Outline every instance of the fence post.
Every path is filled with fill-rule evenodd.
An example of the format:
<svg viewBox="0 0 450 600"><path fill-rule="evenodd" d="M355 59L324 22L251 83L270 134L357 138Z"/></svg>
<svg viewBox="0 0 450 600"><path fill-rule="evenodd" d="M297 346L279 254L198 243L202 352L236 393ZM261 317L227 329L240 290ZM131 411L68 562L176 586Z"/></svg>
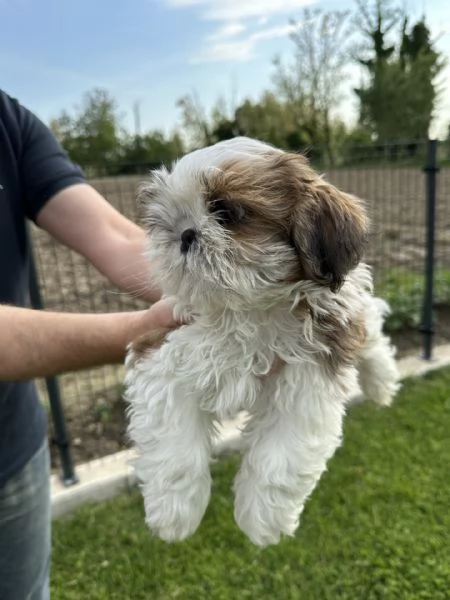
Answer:
<svg viewBox="0 0 450 600"><path fill-rule="evenodd" d="M434 256L435 244L436 199L436 185L437 173L439 170L437 163L437 140L428 140L427 145L427 160L424 169L426 176L426 247L425 270L425 285L423 303L422 321L420 331L423 335L423 360L432 360L432 353L434 329L433 318L434 290L434 274L435 260Z"/></svg>
<svg viewBox="0 0 450 600"><path fill-rule="evenodd" d="M62 469L61 478L64 485L68 487L77 483L78 481L73 462L69 438L62 403L59 385L56 377L47 377L45 380L51 409L55 435L54 440L59 449ZM32 245L31 237L28 232L28 239L30 254L29 276L30 294L30 298L32 307L39 310L43 309L43 303L40 291L33 250Z"/></svg>

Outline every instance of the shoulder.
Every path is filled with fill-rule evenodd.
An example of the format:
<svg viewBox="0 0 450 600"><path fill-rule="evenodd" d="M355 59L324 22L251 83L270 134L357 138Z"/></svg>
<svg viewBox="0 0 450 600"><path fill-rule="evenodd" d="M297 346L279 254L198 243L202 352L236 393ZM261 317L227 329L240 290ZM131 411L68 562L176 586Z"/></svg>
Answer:
<svg viewBox="0 0 450 600"><path fill-rule="evenodd" d="M36 138L39 137L46 143L51 142L52 134L48 128L41 122L37 116L17 99L5 91L0 88L0 124L3 131L7 136L10 144L14 151L17 161L21 160L23 154L28 146L32 145Z"/></svg>
<svg viewBox="0 0 450 600"><path fill-rule="evenodd" d="M6 130L14 146L24 150L36 147L41 153L44 146L49 146L53 152L56 148L57 142L49 128L35 113L17 99L5 91L0 88L0 122Z"/></svg>
<svg viewBox="0 0 450 600"><path fill-rule="evenodd" d="M15 162L26 215L30 219L35 220L38 213L49 199L65 188L76 183L84 183L85 179L81 169L71 161L68 155L47 125L29 109L3 90L0 89L0 140L9 152L10 160Z"/></svg>
<svg viewBox="0 0 450 600"><path fill-rule="evenodd" d="M14 98L1 89L0 90L0 124L1 128L7 135L10 142L15 150L18 151L20 147L21 128L20 124L21 118L20 119L21 107L17 99Z"/></svg>
<svg viewBox="0 0 450 600"><path fill-rule="evenodd" d="M18 114L20 111L20 104L17 99L13 97L6 92L0 88L0 113L2 120L17 119Z"/></svg>
<svg viewBox="0 0 450 600"><path fill-rule="evenodd" d="M40 120L31 111L16 98L0 88L0 119L7 129L13 129L17 128L19 132L25 128L28 124Z"/></svg>

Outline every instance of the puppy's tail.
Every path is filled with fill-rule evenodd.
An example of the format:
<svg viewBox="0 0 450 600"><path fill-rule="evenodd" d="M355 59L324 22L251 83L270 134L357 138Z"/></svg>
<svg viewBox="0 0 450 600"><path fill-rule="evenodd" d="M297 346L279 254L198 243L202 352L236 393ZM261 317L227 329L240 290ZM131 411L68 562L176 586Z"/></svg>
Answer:
<svg viewBox="0 0 450 600"><path fill-rule="evenodd" d="M383 326L386 316L391 312L388 304L380 298L372 298L370 306L366 314L366 325L367 335L359 365L359 383L365 397L382 406L389 406L400 388L400 376L395 358L396 350L387 336L383 334Z"/></svg>

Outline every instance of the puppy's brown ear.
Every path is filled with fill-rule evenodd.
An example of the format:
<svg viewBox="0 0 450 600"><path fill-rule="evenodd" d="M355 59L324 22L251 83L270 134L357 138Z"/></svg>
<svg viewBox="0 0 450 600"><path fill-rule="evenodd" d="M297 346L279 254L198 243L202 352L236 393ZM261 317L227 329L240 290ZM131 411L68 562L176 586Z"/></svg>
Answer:
<svg viewBox="0 0 450 600"><path fill-rule="evenodd" d="M301 184L300 199L295 205L292 225L291 238L301 260L303 276L316 282L328 286L334 293L340 289L348 272L358 264L362 257L368 237L368 220L361 201L351 195L341 192L333 186L318 179Z"/></svg>

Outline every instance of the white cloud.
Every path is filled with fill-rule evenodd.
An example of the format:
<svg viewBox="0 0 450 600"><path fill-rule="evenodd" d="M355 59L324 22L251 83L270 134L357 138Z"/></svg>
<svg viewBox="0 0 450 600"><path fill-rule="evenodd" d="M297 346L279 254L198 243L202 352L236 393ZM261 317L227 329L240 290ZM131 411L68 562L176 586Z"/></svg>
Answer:
<svg viewBox="0 0 450 600"><path fill-rule="evenodd" d="M234 22L230 21L222 26L215 30L212 34L208 35L207 40L214 42L219 40L228 39L233 37L243 32L246 28L244 24L239 22Z"/></svg>
<svg viewBox="0 0 450 600"><path fill-rule="evenodd" d="M254 41L265 40L288 36L294 29L292 25L288 24L285 25L277 26L258 31L253 34L249 37Z"/></svg>
<svg viewBox="0 0 450 600"><path fill-rule="evenodd" d="M190 59L191 64L197 64L209 62L232 62L230 61L244 62L251 59L255 56L254 51L254 45L247 40L242 41L222 42L215 43L211 46L204 49Z"/></svg>
<svg viewBox="0 0 450 600"><path fill-rule="evenodd" d="M292 25L285 25L272 27L255 31L243 39L232 39L236 36L231 30L227 36L217 37L213 34L207 38L206 42L213 40L212 44L207 43L203 49L197 54L193 56L190 62L194 64L209 62L214 62L237 61L242 62L250 60L256 56L255 48L260 42L281 37L287 36L292 29Z"/></svg>
<svg viewBox="0 0 450 600"><path fill-rule="evenodd" d="M201 49L190 59L191 65L205 62L244 61L250 60L256 56L256 47L263 42L275 38L287 36L290 30L290 25L276 26L270 27L270 21L277 17L283 17L294 16L299 9L315 2L315 0L165 0L166 5L174 9L190 8L195 10L201 19L218 23L218 27L205 37ZM242 34L247 31L246 37Z"/></svg>
<svg viewBox="0 0 450 600"><path fill-rule="evenodd" d="M290 13L314 2L311 0L166 0L168 5L175 8L192 7L199 7L203 19L221 21L240 20L248 18L258 18Z"/></svg>

